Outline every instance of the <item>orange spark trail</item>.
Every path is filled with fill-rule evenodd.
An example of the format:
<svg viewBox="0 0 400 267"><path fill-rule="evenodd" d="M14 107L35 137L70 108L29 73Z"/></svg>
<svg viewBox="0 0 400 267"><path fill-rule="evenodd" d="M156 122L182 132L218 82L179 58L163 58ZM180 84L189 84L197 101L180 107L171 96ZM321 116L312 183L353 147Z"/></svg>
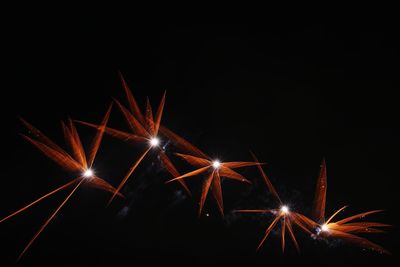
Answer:
<svg viewBox="0 0 400 267"><path fill-rule="evenodd" d="M224 217L224 208L222 191L221 184L221 180L220 175L217 171L216 173L216 179L213 179L212 186L212 192L217 203L220 212Z"/></svg>
<svg viewBox="0 0 400 267"><path fill-rule="evenodd" d="M266 239L269 235L270 233L281 218L282 216L283 215L278 215L269 226L266 231L264 236L257 248L257 251L261 248L264 243Z"/></svg>
<svg viewBox="0 0 400 267"><path fill-rule="evenodd" d="M347 205L345 206L344 206L338 210L330 217L329 218L326 222L327 223L328 223L338 214L348 207Z"/></svg>
<svg viewBox="0 0 400 267"><path fill-rule="evenodd" d="M93 140L90 151L89 150L89 155L88 164L90 168L92 166L100 146L105 130L107 124L109 119L112 107L112 105L111 103L100 125L100 129L98 130L94 139Z"/></svg>
<svg viewBox="0 0 400 267"><path fill-rule="evenodd" d="M297 251L300 252L300 249L298 243L294 234L293 229L291 223L287 222L286 221L286 225L290 236L294 244Z"/></svg>
<svg viewBox="0 0 400 267"><path fill-rule="evenodd" d="M280 222L281 226L281 242L282 252L284 252L285 248L286 241L285 236L287 231L295 247L298 252L300 251L292 226L293 224L299 227L303 231L311 234L311 232L307 229L311 227L308 222L308 218L301 214L293 211L289 211L289 208L282 203L281 199L278 194L273 185L264 171L260 163L257 166L262 177L269 191L274 197L280 206L281 207L278 209L241 210L236 210L236 212L249 213L269 213L274 215L276 217L274 219L267 229L265 234L258 247L257 248L257 252L264 243L266 239L279 222ZM257 157L252 153L255 162L259 163Z"/></svg>
<svg viewBox="0 0 400 267"><path fill-rule="evenodd" d="M154 131L157 135L158 134L160 127L162 117L165 104L166 94L166 92L164 92L163 96L158 109L156 115L156 119L154 123Z"/></svg>
<svg viewBox="0 0 400 267"><path fill-rule="evenodd" d="M144 124L144 118L136 101L132 94L132 93L122 74L119 72L120 79L121 79L124 90L129 103L129 105L133 115L138 118L141 123Z"/></svg>
<svg viewBox="0 0 400 267"><path fill-rule="evenodd" d="M110 192L116 195L123 197L113 186L101 178L93 174L92 166L100 145L112 107L110 106L100 125L94 138L92 144L88 158L87 156L81 142L77 131L71 119L69 120L67 125L62 123L65 141L73 153L69 154L53 142L37 129L21 118L22 122L35 137L37 140L27 136L22 135L25 139L36 147L45 155L56 163L61 167L74 175L79 172L81 176L41 197L24 207L18 210L0 221L0 223L24 211L48 197L67 188L75 183L80 179L80 181L67 198L58 208L54 214L48 219L27 245L19 257L19 260L25 253L36 239L80 185L85 181L87 185L98 188L105 191Z"/></svg>
<svg viewBox="0 0 400 267"><path fill-rule="evenodd" d="M180 142L184 142L184 145L191 146L187 141L161 126L161 121L165 105L166 93L165 91L163 95L155 115L154 114L149 100L147 97L145 112L143 113L139 107L139 106L121 73L119 74L129 105L129 109L122 105L118 100L114 99L114 101L121 112L131 131L132 132L126 132L115 129L109 127L105 127L105 123L102 125L98 125L86 122L76 121L81 124L98 129L102 129L105 133L122 140L134 144L141 143L151 144L147 151L143 153L139 160L129 169L127 176L124 177L117 190L119 192L132 174L138 165L149 152L150 148L154 148L157 151L161 161L167 171L174 177L179 176L179 174L161 146L152 144L151 143L154 139L159 142L158 138L159 130L168 132L173 135L174 139L170 139L175 142L179 141L177 145L179 146ZM191 195L190 191L185 182L183 180L179 182L187 193ZM115 196L111 198L109 205L111 203Z"/></svg>
<svg viewBox="0 0 400 267"><path fill-rule="evenodd" d="M330 232L332 236L340 238L356 245L364 248L379 252L379 253L384 254L390 255L391 253L382 247L364 238L351 234L337 230L330 230Z"/></svg>
<svg viewBox="0 0 400 267"><path fill-rule="evenodd" d="M162 162L167 171L174 177L176 177L180 176L180 174L169 158L165 153L164 151L161 151L159 155ZM191 196L191 193L185 182L180 180L179 182L189 196Z"/></svg>
<svg viewBox="0 0 400 267"><path fill-rule="evenodd" d="M317 181L317 184L315 196L314 211L313 209L314 218L318 223L312 221L308 223L316 229L318 237L330 238L339 238L355 245L385 254L391 254L389 252L380 246L364 238L354 235L357 233L381 233L386 232L381 229L391 226L386 224L371 222L353 222L354 220L359 219L371 214L382 212L384 210L376 210L365 212L345 218L336 222L332 222L335 217L344 210L348 206L345 206L336 211L326 222L324 214L326 203L326 189L327 185L326 164L324 159L321 167L321 171Z"/></svg>
<svg viewBox="0 0 400 267"><path fill-rule="evenodd" d="M68 128L62 121L62 126L64 134L64 137L69 146L73 149L72 150L73 155L77 160L81 166L87 166L87 162L86 158L85 153L81 153L82 151L82 145L80 141L80 139L76 139L74 135L72 133L70 129L71 128L72 130L71 124L71 122L69 127Z"/></svg>
<svg viewBox="0 0 400 267"><path fill-rule="evenodd" d="M285 247L285 232L287 221L286 217L283 217L283 221L281 229L282 247L282 253L284 253Z"/></svg>
<svg viewBox="0 0 400 267"><path fill-rule="evenodd" d="M278 194L270 180L263 169L261 165L257 165L259 172L260 172L263 179L267 186L270 193L276 198L278 202L282 205L282 202ZM251 151L251 154L255 162L259 162L256 156Z"/></svg>
<svg viewBox="0 0 400 267"><path fill-rule="evenodd" d="M22 212L26 210L32 206L43 200L48 197L58 192L67 188L73 184L76 183L77 180L72 180L66 184L50 192L34 201L24 207L9 215L1 220L0 219L0 223L1 223L9 219Z"/></svg>
<svg viewBox="0 0 400 267"><path fill-rule="evenodd" d="M199 149L186 140L175 133L169 129L161 125L160 127L160 131L169 139L180 149L191 155L203 158L207 158L208 156Z"/></svg>
<svg viewBox="0 0 400 267"><path fill-rule="evenodd" d="M85 179L81 179L81 180L78 184L70 193L57 209L55 211L47 220L33 237L21 253L18 258L17 261L19 261L26 252L37 238L43 231L47 226L53 219L56 215L67 202L70 198L75 192L82 183L84 180Z"/></svg>
<svg viewBox="0 0 400 267"><path fill-rule="evenodd" d="M24 135L21 136L24 138L36 147L44 154L67 171L74 172L78 172L83 170L83 166L71 157L60 152L52 149L44 144L32 139L31 138Z"/></svg>
<svg viewBox="0 0 400 267"><path fill-rule="evenodd" d="M199 209L198 217L199 215L200 217L207 195L207 193L210 187L214 177L215 171L213 171L208 177L203 184L202 188L202 192L200 200Z"/></svg>
<svg viewBox="0 0 400 267"><path fill-rule="evenodd" d="M175 181L181 181L186 178L193 177L206 172L212 169L212 171L203 182L201 195L199 205L199 216L201 215L205 201L209 191L210 187L216 201L221 215L224 216L223 201L221 183L221 177L251 184L251 182L241 175L232 169L244 167L261 165L257 162L225 162L213 161L210 157L206 156L205 158L181 153L175 153L178 156L191 165L198 168L192 171L174 178L166 182L167 183ZM190 148L197 154L205 154L190 144Z"/></svg>
<svg viewBox="0 0 400 267"><path fill-rule="evenodd" d="M318 181L316 187L316 192L314 202L313 214L313 218L315 218L317 222L321 222L324 220L325 214L326 199L327 187L327 179L326 162L324 158L321 164L320 175L319 173Z"/></svg>
<svg viewBox="0 0 400 267"><path fill-rule="evenodd" d="M149 147L139 158L132 166L119 185L115 191L113 195L110 200L109 199L108 205L110 205L112 201L113 201L115 197L120 191L132 174L137 167L147 154L151 149L151 147Z"/></svg>
<svg viewBox="0 0 400 267"><path fill-rule="evenodd" d="M208 170L209 168L210 170L210 166L206 166L206 167L201 168L190 172L175 178L168 181L165 183L169 183L174 181L181 180L185 178L192 177L202 173Z"/></svg>
<svg viewBox="0 0 400 267"><path fill-rule="evenodd" d="M383 212L383 210L374 210L372 211L364 212L341 220L336 222L336 224L340 224L338 225L344 224L348 222L352 221L356 219L362 218L366 216L371 214Z"/></svg>

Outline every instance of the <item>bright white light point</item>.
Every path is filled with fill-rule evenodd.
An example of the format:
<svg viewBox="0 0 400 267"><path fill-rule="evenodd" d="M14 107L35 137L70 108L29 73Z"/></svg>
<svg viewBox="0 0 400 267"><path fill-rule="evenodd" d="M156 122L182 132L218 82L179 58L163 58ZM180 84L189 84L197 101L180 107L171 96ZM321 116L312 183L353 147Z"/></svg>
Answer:
<svg viewBox="0 0 400 267"><path fill-rule="evenodd" d="M212 164L215 169L219 168L221 164L220 161L216 160L212 162Z"/></svg>
<svg viewBox="0 0 400 267"><path fill-rule="evenodd" d="M93 170L89 169L87 169L83 174L83 176L87 178L92 177L94 173L93 174Z"/></svg>
<svg viewBox="0 0 400 267"><path fill-rule="evenodd" d="M328 225L324 224L321 226L321 231L325 231L323 232L329 231L329 229Z"/></svg>
<svg viewBox="0 0 400 267"><path fill-rule="evenodd" d="M153 147L158 146L160 142L160 141L157 137L153 137L155 138L150 139L150 145Z"/></svg>
<svg viewBox="0 0 400 267"><path fill-rule="evenodd" d="M286 206L282 206L281 208L281 212L285 214L289 213L289 208Z"/></svg>

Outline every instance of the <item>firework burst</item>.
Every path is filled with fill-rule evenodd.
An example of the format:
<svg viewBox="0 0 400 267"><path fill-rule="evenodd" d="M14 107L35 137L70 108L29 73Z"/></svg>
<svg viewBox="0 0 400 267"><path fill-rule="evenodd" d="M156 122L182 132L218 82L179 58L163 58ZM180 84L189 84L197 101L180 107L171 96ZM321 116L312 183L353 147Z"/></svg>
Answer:
<svg viewBox="0 0 400 267"><path fill-rule="evenodd" d="M315 222L311 220L307 223L314 228L316 232L316 237L321 238L338 238L358 246L385 254L390 254L386 249L362 237L356 235L356 234L375 233L384 233L384 229L391 225L374 222L354 222L355 220L363 218L368 215L382 212L384 210L374 210L365 212L351 216L335 222L333 220L336 216L347 208L347 206L345 206L336 211L332 216L325 220L325 212L327 188L327 178L326 163L323 159L321 166L320 174L317 181L316 192L314 201L313 218L317 221Z"/></svg>
<svg viewBox="0 0 400 267"><path fill-rule="evenodd" d="M53 219L56 215L68 201L80 186L84 184L110 192L113 194L116 193L116 189L103 179L97 176L92 168L98 151L111 110L111 104L108 110L102 121L90 148L89 153L86 154L77 131L71 120L68 121L68 125L62 123L65 140L72 153L70 154L57 145L36 128L24 120L20 119L33 136L34 135L35 139L22 135L26 139L44 154L64 169L76 177L71 181L46 194L20 209L0 220L1 223L17 215L58 192L66 190L72 187L72 189L68 195L45 222L36 233L26 246L19 256L18 260L23 256L33 243ZM122 197L119 193L118 195Z"/></svg>
<svg viewBox="0 0 400 267"><path fill-rule="evenodd" d="M221 184L221 177L250 184L252 183L242 175L232 169L258 165L261 163L255 162L221 162L218 160L212 159L195 147L194 153L201 156L196 156L178 153L175 154L191 165L198 168L195 170L174 178L166 183L169 183L175 181L180 181L184 179L206 173L207 174L202 186L202 190L199 205L199 210L198 215L201 215L209 190L211 189L213 195L216 200L219 210L222 216L224 215L223 198ZM194 148L186 147L190 150Z"/></svg>
<svg viewBox="0 0 400 267"><path fill-rule="evenodd" d="M290 210L288 206L283 203L277 192L260 164L257 165L263 179L267 186L269 191L272 195L279 205L279 208L273 209L246 210L236 210L236 212L247 213L268 213L274 216L273 220L266 230L264 236L256 249L258 250L260 249L269 235L275 228L280 222L281 226L281 242L282 252L284 252L285 248L286 241L285 240L286 232L288 232L291 239L298 252L300 251L299 246L294 233L293 226L294 224L304 231L310 234L312 234L308 227L308 223L309 219L305 216L299 213ZM259 162L255 155L253 155L255 162Z"/></svg>
<svg viewBox="0 0 400 267"><path fill-rule="evenodd" d="M162 140L159 136L160 126L165 103L165 92L154 116L149 99L147 98L145 113L142 113L131 91L122 75L120 74L121 81L128 101L130 110L129 110L118 101L114 100L121 111L131 131L131 132L122 131L108 127L106 127L104 131L112 136L129 143L136 144L140 143L145 144L147 147L131 165L128 171L118 186L116 191L109 201L110 204L126 183L136 169L146 156L152 149L156 150L163 164L168 172L175 177L179 176L179 173L161 146ZM99 129L100 125L90 123L81 121L76 121L87 126ZM175 135L177 140L182 142L186 141L164 127L163 126L163 130L170 133L171 135ZM180 183L186 192L190 195L190 191L184 181L180 181Z"/></svg>

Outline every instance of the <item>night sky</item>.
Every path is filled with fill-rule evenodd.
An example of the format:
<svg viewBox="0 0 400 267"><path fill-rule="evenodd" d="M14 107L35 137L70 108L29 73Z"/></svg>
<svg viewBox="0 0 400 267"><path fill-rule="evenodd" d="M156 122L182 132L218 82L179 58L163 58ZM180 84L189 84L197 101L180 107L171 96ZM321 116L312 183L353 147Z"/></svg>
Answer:
<svg viewBox="0 0 400 267"><path fill-rule="evenodd" d="M255 168L244 168L238 171L254 182L252 186L229 180L222 182L226 217L221 219L212 195L207 199L203 217L197 217L202 177L191 178L188 182L194 198L187 197L177 183L164 184L171 176L165 171L154 152L141 164L122 191L127 197L127 201L117 200L109 207L104 208L111 195L85 186L76 194L34 244L19 264L27 267L39 263L45 266L100 266L115 263L119 266L137 266L153 263L183 265L226 264L243 266L344 264L395 266L398 261L398 190L400 138L398 97L395 92L399 90L399 43L397 26L391 22L373 21L314 23L263 21L249 25L223 24L170 25L166 23L150 24L140 21L84 16L72 19L52 17L21 20L8 28L5 40L10 63L6 66L9 72L2 83L2 178L0 190L0 218L73 178L18 135L27 132L18 120L18 116L25 118L57 143L65 147L60 120L75 119L99 123L112 99L116 98L127 104L117 71L122 72L142 108L148 95L154 107L159 103L163 92L167 89L167 100L162 123L210 155L225 161L251 161L250 149L266 164L265 168L281 197L291 208L308 215L310 211L321 160L326 157L328 173L327 216L344 205L351 205L342 216L383 208L385 213L369 216L370 220L394 225L388 233L364 236L393 252L391 256L382 255L337 241L323 242L315 241L301 231L296 231L301 251L299 256L289 238L284 256L280 250L279 228L267 240L263 248L256 254L256 248L271 220L271 216L235 215L232 211L239 208L272 208L275 204ZM67 193L62 193L0 225L0 266L12 265L25 245ZM146 147L142 145L133 146L105 135L94 167L97 173L116 187L131 164ZM129 130L119 110L114 107L109 125L118 129ZM95 131L77 124L84 145L89 145ZM173 160L181 172L192 170L190 166L174 156ZM169 153L180 152L172 145L168 145Z"/></svg>

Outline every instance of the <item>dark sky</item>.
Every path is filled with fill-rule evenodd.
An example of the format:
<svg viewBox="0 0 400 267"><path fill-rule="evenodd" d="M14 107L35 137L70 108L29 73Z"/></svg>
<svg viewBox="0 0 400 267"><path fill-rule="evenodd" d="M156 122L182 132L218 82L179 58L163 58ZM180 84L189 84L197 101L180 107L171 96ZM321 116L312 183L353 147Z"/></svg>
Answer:
<svg viewBox="0 0 400 267"><path fill-rule="evenodd" d="M189 185L194 194L193 199L187 198L177 185L163 183L171 177L164 172L155 154L146 159L122 192L128 196L128 201L117 201L109 208L104 208L109 196L103 192L88 188L80 190L34 244L20 264L27 267L37 263L44 265L71 266L104 265L115 261L126 266L152 263L197 265L214 263L251 265L288 264L354 264L392 266L398 261L398 173L400 128L398 116L399 60L398 27L391 22L376 21L302 23L298 21L261 21L250 25L228 24L170 25L166 23L154 24L125 19L84 17L64 19L55 17L9 21L6 33L6 53L10 61L2 89L3 136L2 141L3 162L0 201L1 217L65 182L71 177L21 138L17 133L26 133L16 116L22 116L58 143L63 144L60 121L69 117L98 123L113 97L126 102L117 72L122 71L142 107L147 95L155 107L166 89L167 99L163 123L211 155L225 161L250 160L250 148L258 155L281 196L294 209L309 215L321 159L325 156L328 166L328 186L327 213L331 214L343 205L351 205L344 215L375 209L385 209L384 213L372 216L371 220L395 225L388 234L367 236L392 252L394 256L384 256L336 241L316 242L300 231L296 231L302 252L298 256L289 239L285 256L281 253L278 233L272 234L259 254L255 250L271 218L267 216L234 216L232 210L239 208L268 208L274 205L258 174L249 167L241 172L254 182L253 187L230 181L223 182L226 218L219 217L213 197L208 198L205 210L211 216L197 219L197 205L200 189L200 177L192 179ZM1 266L12 264L29 239L62 199L62 194L0 225ZM129 146L106 135L95 165L96 171L113 185L117 185L131 162L138 156L143 146ZM114 108L110 122L113 127L127 129L118 110ZM77 126L83 142L88 145L94 132L82 126ZM191 169L174 157L175 162L182 171Z"/></svg>

